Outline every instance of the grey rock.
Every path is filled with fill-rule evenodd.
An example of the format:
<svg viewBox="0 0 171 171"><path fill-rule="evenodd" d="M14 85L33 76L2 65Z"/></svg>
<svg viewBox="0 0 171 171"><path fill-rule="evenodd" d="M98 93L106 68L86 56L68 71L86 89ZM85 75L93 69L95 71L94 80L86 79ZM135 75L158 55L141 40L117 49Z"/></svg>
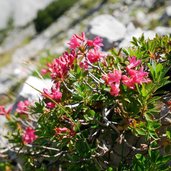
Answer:
<svg viewBox="0 0 171 171"><path fill-rule="evenodd" d="M155 32L160 35L162 35L171 34L171 28L169 27L159 26L155 28Z"/></svg>
<svg viewBox="0 0 171 171"><path fill-rule="evenodd" d="M33 20L36 16L39 9L42 9L46 7L49 3L53 1L54 0L19 0L15 1L11 0L1 0L0 3L0 14L1 18L0 23L0 29L5 28L6 28L8 22L10 18L14 20L13 21L14 26L19 27L24 26Z"/></svg>
<svg viewBox="0 0 171 171"><path fill-rule="evenodd" d="M41 79L33 76L29 76L26 80L25 83L24 83L19 91L18 95L12 109L12 113L14 113L17 107L18 102L21 101L26 100L26 99L32 102L38 101L38 100L42 98L41 93L39 92L43 92L43 88L50 89L52 85L52 81L49 79Z"/></svg>
<svg viewBox="0 0 171 171"><path fill-rule="evenodd" d="M7 119L3 116L0 115L0 126L1 124L0 129L0 148L3 148L7 146L8 142L9 141L5 138L5 134L6 135L8 130L6 125Z"/></svg>
<svg viewBox="0 0 171 171"><path fill-rule="evenodd" d="M2 45L1 46L0 53L5 53L5 52L10 50L11 49L16 48L20 46L23 46L26 42L27 41L33 37L36 33L35 29L33 24L32 24L27 27L23 29L19 28L15 28L10 32L8 34L5 40L4 40ZM29 43L28 41L27 43Z"/></svg>
<svg viewBox="0 0 171 171"><path fill-rule="evenodd" d="M127 47L131 46L130 40L131 41L133 36L137 38L141 37L143 33L146 40L147 39L153 39L155 36L156 34L157 33L151 30L145 31L139 28L134 31L127 34L126 34L125 38L119 45L120 48Z"/></svg>
<svg viewBox="0 0 171 171"><path fill-rule="evenodd" d="M171 19L171 6L167 6L165 9L164 13L163 14L160 19L160 22L163 24L161 25L168 26L169 26L169 22Z"/></svg>
<svg viewBox="0 0 171 171"><path fill-rule="evenodd" d="M37 13L38 10L41 9L45 8L52 0L35 0L37 1L33 0L17 0L17 3L16 1L12 1L15 3L13 3L14 7L13 5L14 12L13 10L14 16L14 25L17 26L24 26L31 21L36 17Z"/></svg>
<svg viewBox="0 0 171 171"><path fill-rule="evenodd" d="M25 98L30 99L32 101L36 101L40 99L41 97L41 93L39 93L43 91L43 88L50 89L52 85L52 83L51 79L41 79L33 76L29 76L23 85L19 93L19 96L21 96Z"/></svg>
<svg viewBox="0 0 171 171"><path fill-rule="evenodd" d="M166 8L165 12L166 10L166 15L169 17L171 17L171 6L166 7Z"/></svg>
<svg viewBox="0 0 171 171"><path fill-rule="evenodd" d="M104 49L107 49L113 46L113 43L122 39L123 39L126 32L126 27L114 17L110 15L104 14L105 15L100 15L94 18L93 19L89 24L89 26L88 30L90 34L90 37L100 36L101 37L104 39L104 45L105 43Z"/></svg>
<svg viewBox="0 0 171 171"><path fill-rule="evenodd" d="M11 7L10 2L11 4L12 0L1 0L0 3L0 30L3 29L5 29L6 28L11 15L12 15Z"/></svg>
<svg viewBox="0 0 171 171"><path fill-rule="evenodd" d="M146 25L149 21L147 20L149 20L145 13L143 11L139 10L136 14L136 21L141 25Z"/></svg>

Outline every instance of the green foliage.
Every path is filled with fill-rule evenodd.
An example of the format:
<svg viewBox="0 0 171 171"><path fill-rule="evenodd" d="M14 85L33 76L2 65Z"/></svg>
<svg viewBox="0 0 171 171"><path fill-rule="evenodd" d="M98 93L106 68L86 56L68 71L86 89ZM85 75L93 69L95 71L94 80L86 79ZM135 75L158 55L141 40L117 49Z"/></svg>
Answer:
<svg viewBox="0 0 171 171"><path fill-rule="evenodd" d="M56 0L54 1L48 5L45 9L41 10L40 9L37 15L37 17L34 21L35 27L37 32L40 32L47 28L49 26L65 12L76 2L78 1L76 0Z"/></svg>
<svg viewBox="0 0 171 171"><path fill-rule="evenodd" d="M26 164L27 169L47 170L53 167L57 170L60 166L62 170L82 170L87 171L91 170L124 171L138 170L136 171L170 170L169 161L170 163L171 133L170 124L166 125L167 116L170 115L170 103L164 103L163 98L169 93L162 88L170 83L170 76L169 76L171 57L170 59L171 49L170 45L171 39L169 36L161 37L157 36L152 40L145 40L143 35L140 39L133 38L133 47L128 49L118 50L112 49L110 54L106 57L106 61L91 64L89 69L82 69L78 64L79 58L74 59L73 66L69 68L69 72L60 83L61 92L63 92L62 98L60 102L56 102L54 108L50 109L46 106L47 102L54 102L51 97L38 101L31 107L29 116L26 117L16 114L9 119L9 124L12 130L8 135L11 143L15 144L15 148L20 148L18 154L24 156L23 159ZM148 76L148 79L142 83L137 82L133 88L131 88L122 82L123 76L127 73L130 62L129 56L135 56L142 61L136 70ZM108 73L112 73L113 70L122 71L122 76L120 86L120 91L118 95L112 95L109 85L105 84L104 77ZM35 127L37 137L32 144L25 144L22 142L23 136L23 130L26 126L22 123L29 124ZM167 113L161 114L161 110L163 107L167 108ZM54 82L59 80L55 77ZM46 161L47 165L42 161ZM44 64L44 58L42 63Z"/></svg>

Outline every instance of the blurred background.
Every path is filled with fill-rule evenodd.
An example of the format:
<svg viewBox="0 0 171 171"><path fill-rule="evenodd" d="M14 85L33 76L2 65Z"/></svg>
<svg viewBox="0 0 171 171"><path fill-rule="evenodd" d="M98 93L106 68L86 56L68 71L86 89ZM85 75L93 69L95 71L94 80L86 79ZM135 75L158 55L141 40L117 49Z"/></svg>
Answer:
<svg viewBox="0 0 171 171"><path fill-rule="evenodd" d="M26 82L40 90L47 85L51 84L50 80L43 81L38 78L40 69L49 61L53 58L60 56L64 52L67 47L67 43L73 34L80 34L81 32L85 32L89 39L98 36L104 38L104 46L102 50L107 51L112 48L118 48L131 46L130 42L133 36L139 38L143 33L146 39L150 39L154 38L156 34L162 35L171 34L171 0L0 0L0 105L15 106L19 100L29 98L35 99L38 93L24 83ZM0 116L0 147L7 147L7 142L2 135L6 135L7 130L5 123L5 117ZM0 161L2 156L0 155Z"/></svg>
<svg viewBox="0 0 171 171"><path fill-rule="evenodd" d="M171 34L171 0L92 0L14 0L0 0L0 105L6 104L18 95L20 87L27 78L40 64L40 58L48 56L50 54L55 54L55 56L59 56L67 47L67 42L72 35L85 31L89 38L96 36L100 36L104 39L105 45L102 49L106 51L113 47L117 48L130 46L131 36L140 37L143 32L146 38L153 38L157 34L162 35L167 34Z"/></svg>

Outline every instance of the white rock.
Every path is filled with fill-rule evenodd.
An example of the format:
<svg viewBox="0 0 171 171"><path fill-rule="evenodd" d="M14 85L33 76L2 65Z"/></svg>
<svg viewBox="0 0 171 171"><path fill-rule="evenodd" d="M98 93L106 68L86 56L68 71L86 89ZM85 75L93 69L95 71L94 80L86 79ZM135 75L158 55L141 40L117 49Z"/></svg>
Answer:
<svg viewBox="0 0 171 171"><path fill-rule="evenodd" d="M133 39L131 38L134 37L138 38L142 36L143 33L146 40L147 39L153 39L155 37L156 33L156 32L150 30L146 31L143 31L143 30L139 28L135 30L135 31L128 34L127 35L123 41L119 44L120 49L121 48L125 47L123 48L128 47L132 44L129 42Z"/></svg>
<svg viewBox="0 0 171 171"><path fill-rule="evenodd" d="M6 147L8 142L6 138L4 136L8 135L7 134L8 129L7 128L6 124L7 120L5 117L6 116L1 116L0 114L0 126L1 124L0 129L0 148Z"/></svg>
<svg viewBox="0 0 171 171"><path fill-rule="evenodd" d="M111 44L115 41L121 40L124 36L126 31L126 27L120 22L117 19L110 15L106 14L102 15L100 15L94 18L89 24L90 29L89 30L91 36L99 36L105 39L106 40L105 45L110 46L110 44ZM108 45L107 44L108 42Z"/></svg>
<svg viewBox="0 0 171 171"><path fill-rule="evenodd" d="M21 96L27 99L33 100L35 101L39 99L40 97L41 99L41 93L39 92L42 92L44 87L45 88L50 89L52 85L52 83L50 79L41 79L33 76L29 76L27 80L25 82L19 94L19 96Z"/></svg>
<svg viewBox="0 0 171 171"><path fill-rule="evenodd" d="M38 10L41 9L45 8L52 0L17 0L17 2L15 1L13 9L15 10L14 13L14 25L17 26L23 26L27 24L27 23L31 21L36 17L37 13Z"/></svg>
<svg viewBox="0 0 171 171"><path fill-rule="evenodd" d="M169 27L159 26L155 28L155 32L158 34L162 35L171 34L171 28Z"/></svg>
<svg viewBox="0 0 171 171"><path fill-rule="evenodd" d="M24 26L28 23L30 22L36 17L37 13L38 10L41 9L45 8L49 3L53 1L54 0L15 0L0 0L0 18L1 16L0 23L0 29L5 28L6 28L8 22L10 18L12 18L14 22L14 26Z"/></svg>
<svg viewBox="0 0 171 171"><path fill-rule="evenodd" d="M0 29L2 29L6 28L6 27L11 15L12 15L12 11L10 3L10 1L12 2L12 0L5 0L0 0Z"/></svg>
<svg viewBox="0 0 171 171"><path fill-rule="evenodd" d="M171 17L171 6L167 6L169 7L166 7L166 12L167 16Z"/></svg>

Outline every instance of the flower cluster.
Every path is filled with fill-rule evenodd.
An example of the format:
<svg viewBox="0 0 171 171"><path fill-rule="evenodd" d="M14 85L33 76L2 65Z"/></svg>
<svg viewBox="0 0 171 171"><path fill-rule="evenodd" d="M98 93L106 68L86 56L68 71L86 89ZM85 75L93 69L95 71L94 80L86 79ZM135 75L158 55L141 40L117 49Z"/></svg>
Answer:
<svg viewBox="0 0 171 171"><path fill-rule="evenodd" d="M136 69L136 67L138 67L141 63L141 61L140 60L136 60L136 57L131 57L133 58L129 58L129 65L126 67L127 75L123 75L122 77L122 81L124 85L125 85L131 89L134 89L136 84L149 83L151 81L148 77L148 72L145 72L143 66L140 67L140 69Z"/></svg>
<svg viewBox="0 0 171 171"><path fill-rule="evenodd" d="M35 133L35 129L31 128L32 127L27 127L25 130L23 136L22 134L22 139L24 144L29 144L33 143L33 140L34 142L37 138L37 137Z"/></svg>
<svg viewBox="0 0 171 171"><path fill-rule="evenodd" d="M106 84L110 86L110 94L113 96L118 96L120 91L120 84L121 82L129 88L131 89L135 89L135 85L137 84L148 83L151 81L148 77L148 72L145 72L142 65L140 68L140 69L135 68L137 67L141 64L141 60L137 60L135 56L129 58L129 65L127 65L126 70L126 74L128 75L122 75L121 71L116 69L114 69L113 73L109 73L105 75L104 74L102 78L106 83Z"/></svg>
<svg viewBox="0 0 171 171"><path fill-rule="evenodd" d="M77 61L81 68L88 69L89 63L93 63L97 62L101 60L103 61L104 56L105 57L104 53L101 52L100 49L103 45L103 39L102 39L99 37L98 36L96 37L92 40L90 40L85 37L85 33L82 33L81 36L74 34L71 39L69 43L69 48L75 50L75 51L77 54Z"/></svg>
<svg viewBox="0 0 171 171"><path fill-rule="evenodd" d="M106 84L110 86L111 90L110 89L110 94L113 96L118 96L120 91L120 83L122 75L121 76L121 71L119 70L114 69L113 73L108 73L107 75L103 75L102 79L105 80Z"/></svg>
<svg viewBox="0 0 171 171"><path fill-rule="evenodd" d="M27 100L23 101L18 102L16 112L19 114L28 114L29 108L29 106L32 104Z"/></svg>
<svg viewBox="0 0 171 171"><path fill-rule="evenodd" d="M9 118L9 115L12 109L11 106L9 109L5 109L5 107L4 106L0 106L0 115L3 115L7 117L5 118Z"/></svg>
<svg viewBox="0 0 171 171"><path fill-rule="evenodd" d="M97 62L98 61L103 57L104 57L104 54L99 50L101 46L103 46L102 42L103 40L99 37L95 37L94 40L90 40L85 37L85 33L82 33L81 36L74 34L68 44L70 49L69 53L68 51L67 51L63 53L63 55L58 58L54 59L52 63L47 64L48 68L47 69L43 69L42 72L44 74L50 72L52 80L57 81L63 81L66 76L68 73L68 72L72 67L75 59L77 59L77 63L79 60L79 65L82 66L84 66L85 70L88 66L88 62L93 63Z"/></svg>
<svg viewBox="0 0 171 171"><path fill-rule="evenodd" d="M52 63L48 63L48 65L47 63L48 69L44 69L43 68L42 73L45 74L49 72L51 73L51 76L52 80L56 81L60 80L64 80L64 79L66 76L69 70L72 66L75 58L76 56L74 49L73 51L72 49L70 53L66 52L62 53L64 54L58 58L54 59Z"/></svg>
<svg viewBox="0 0 171 171"><path fill-rule="evenodd" d="M53 87L52 87L50 92L45 88L44 87L43 92L42 94L44 98L45 104L46 102L46 107L50 109L54 108L56 106L56 102L57 103L61 100L62 96L62 93L60 91L60 84L59 82L55 84L54 83Z"/></svg>
<svg viewBox="0 0 171 171"><path fill-rule="evenodd" d="M52 63L47 64L48 68L46 69L42 69L42 74L50 73L50 75L53 81L54 81L54 85L52 87L50 92L46 89L44 89L42 95L45 99L46 107L51 109L55 107L55 103L61 102L60 101L62 97L62 93L60 91L60 83L63 82L67 75L69 71L73 66L75 61L81 68L88 69L89 64L97 62L101 60L105 55L100 51L100 47L102 47L103 46L102 41L103 41L100 37L96 37L92 40L90 40L85 37L85 32L80 35L81 36L74 34L68 44L70 49L69 50L69 51L64 52L63 55L58 58L54 59Z"/></svg>

